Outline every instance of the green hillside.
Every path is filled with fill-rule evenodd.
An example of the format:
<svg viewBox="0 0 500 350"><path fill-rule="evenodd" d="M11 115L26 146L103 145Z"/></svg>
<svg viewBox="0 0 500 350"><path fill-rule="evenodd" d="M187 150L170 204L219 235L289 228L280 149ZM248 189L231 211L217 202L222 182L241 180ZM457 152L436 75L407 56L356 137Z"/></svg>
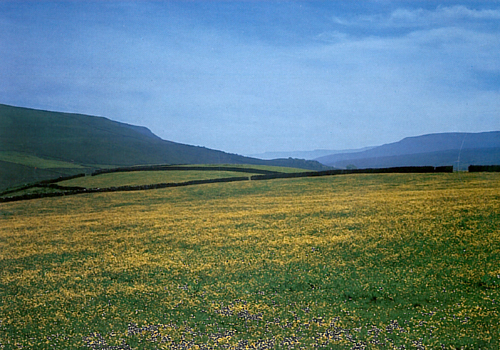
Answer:
<svg viewBox="0 0 500 350"><path fill-rule="evenodd" d="M323 171L326 167L317 162L289 159L267 161L231 154L202 147L181 144L161 139L146 128L116 122L102 117L37 110L4 105L0 105L0 161L2 165L0 176L0 189L59 176L91 171L98 168L153 164L232 164L273 165Z"/></svg>

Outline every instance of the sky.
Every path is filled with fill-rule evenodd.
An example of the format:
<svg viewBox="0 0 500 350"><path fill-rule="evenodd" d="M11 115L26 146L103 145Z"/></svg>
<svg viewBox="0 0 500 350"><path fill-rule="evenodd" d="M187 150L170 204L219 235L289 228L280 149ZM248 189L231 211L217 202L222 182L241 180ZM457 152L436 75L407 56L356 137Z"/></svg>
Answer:
<svg viewBox="0 0 500 350"><path fill-rule="evenodd" d="M130 124L145 126L163 139L245 155L264 152L350 149L395 142L405 137L442 132L476 132L500 130L500 1L229 1L56 1L0 0L0 103L47 110L95 115Z"/></svg>

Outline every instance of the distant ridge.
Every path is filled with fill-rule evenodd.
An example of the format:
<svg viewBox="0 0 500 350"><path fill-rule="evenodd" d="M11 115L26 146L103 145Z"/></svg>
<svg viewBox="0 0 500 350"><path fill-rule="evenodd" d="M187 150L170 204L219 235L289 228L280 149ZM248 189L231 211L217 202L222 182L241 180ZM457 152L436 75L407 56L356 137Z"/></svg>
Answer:
<svg viewBox="0 0 500 350"><path fill-rule="evenodd" d="M400 141L383 145L361 152L337 154L317 158L318 161L326 165L341 168L351 167L364 168L376 168L402 166L435 166L454 165L455 169L466 170L469 165L474 164L488 165L493 164L500 164L500 130L491 132L471 133L439 133L405 138Z"/></svg>
<svg viewBox="0 0 500 350"><path fill-rule="evenodd" d="M280 158L296 158L308 160L313 160L317 158L334 154L347 153L359 152L367 150L374 147L366 147L359 149L337 150L331 150L321 149L310 151L305 151L283 152L267 152L256 154L248 155L251 157L262 159L268 159L268 160Z"/></svg>
<svg viewBox="0 0 500 350"><path fill-rule="evenodd" d="M161 139L146 128L118 122L102 117L47 111L11 106L0 104L0 188L84 172L90 172L96 169L123 166L162 164L234 164L271 165L300 168L308 170L324 170L328 168L318 162L294 159L262 160L196 146L187 145Z"/></svg>

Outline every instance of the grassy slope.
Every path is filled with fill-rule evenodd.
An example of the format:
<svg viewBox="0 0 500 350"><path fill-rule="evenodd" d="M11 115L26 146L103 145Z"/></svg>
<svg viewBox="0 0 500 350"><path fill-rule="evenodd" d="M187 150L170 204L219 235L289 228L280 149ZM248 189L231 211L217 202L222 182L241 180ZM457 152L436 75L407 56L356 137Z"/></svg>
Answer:
<svg viewBox="0 0 500 350"><path fill-rule="evenodd" d="M0 161L9 162L11 163L24 165L32 168L49 169L53 169L62 168L66 169L71 168L82 169L86 168L77 164L61 161L45 159L41 158L31 155L19 152L10 152L0 152Z"/></svg>
<svg viewBox="0 0 500 350"><path fill-rule="evenodd" d="M222 169L226 167L231 167L244 169L248 169L248 173L252 173L252 169L268 170L268 171L284 173L304 172L304 168L284 166L266 165L259 165L237 164L195 164L191 165L187 165L188 167L192 166L199 167L211 167L216 166Z"/></svg>
<svg viewBox="0 0 500 350"><path fill-rule="evenodd" d="M209 163L260 164L301 167L307 169L320 170L325 167L316 162L295 160L264 161L200 147L191 146L163 140L151 133L148 129L115 122L105 118L82 115L44 111L8 106L0 104L0 160L7 160L11 163L34 166L27 163L27 159L38 160L39 168L47 167L49 162L65 162L90 168L106 166L126 166L144 164L194 164ZM30 171L24 172L21 167L14 175L4 172L0 173L0 188L14 185L6 179L8 177L28 178L30 182L37 178L45 178L45 173L41 172L33 177ZM61 163L56 163L59 168Z"/></svg>
<svg viewBox="0 0 500 350"><path fill-rule="evenodd" d="M162 140L146 130L109 120L105 118L74 114L43 111L0 105L0 128L2 136L1 150L21 152L42 158L73 162L82 165L108 164L118 166L123 166L139 164L151 164L191 162L193 158L206 156L210 150L197 147L178 144ZM218 152L222 158L223 152Z"/></svg>
<svg viewBox="0 0 500 350"><path fill-rule="evenodd" d="M34 167L22 164L2 161L0 161L0 191L14 186L37 182L43 180L56 178L63 176L78 174L86 171L90 171L90 169L83 169L75 167L61 168L62 167L54 168L43 168Z"/></svg>
<svg viewBox="0 0 500 350"><path fill-rule="evenodd" d="M400 174L354 175L205 185L144 192L98 194L0 204L0 343L8 348L23 345L28 348L101 349L128 344L135 350L180 347L243 348L247 345L262 349L323 346L327 348L349 349L364 344L370 349L417 348L499 348L500 252L500 176L495 173L456 173L452 174Z"/></svg>

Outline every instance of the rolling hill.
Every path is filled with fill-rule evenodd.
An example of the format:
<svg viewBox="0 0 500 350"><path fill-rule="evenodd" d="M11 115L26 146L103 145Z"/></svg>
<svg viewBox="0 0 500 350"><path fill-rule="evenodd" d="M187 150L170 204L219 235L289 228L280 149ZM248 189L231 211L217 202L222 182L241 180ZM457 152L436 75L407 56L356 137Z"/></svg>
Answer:
<svg viewBox="0 0 500 350"><path fill-rule="evenodd" d="M256 154L252 154L248 156L261 159L291 158L296 158L310 160L318 159L317 158L334 154L359 152L373 148L371 147L365 147L360 149L336 150L319 149L311 151L302 151L280 152L267 152Z"/></svg>
<svg viewBox="0 0 500 350"><path fill-rule="evenodd" d="M161 139L146 128L118 122L102 117L37 110L0 104L0 189L31 182L90 171L100 168L155 164L236 164L269 165L292 167L314 170L323 170L328 168L316 161L292 159L262 160L196 146L187 145Z"/></svg>
<svg viewBox="0 0 500 350"><path fill-rule="evenodd" d="M456 169L465 170L470 164L479 164L483 165L500 164L500 131L472 133L438 133L406 138L400 141L379 146L361 152L337 154L316 158L316 160L326 165L341 168L352 166L359 168L376 168L406 166L434 166L453 165Z"/></svg>

